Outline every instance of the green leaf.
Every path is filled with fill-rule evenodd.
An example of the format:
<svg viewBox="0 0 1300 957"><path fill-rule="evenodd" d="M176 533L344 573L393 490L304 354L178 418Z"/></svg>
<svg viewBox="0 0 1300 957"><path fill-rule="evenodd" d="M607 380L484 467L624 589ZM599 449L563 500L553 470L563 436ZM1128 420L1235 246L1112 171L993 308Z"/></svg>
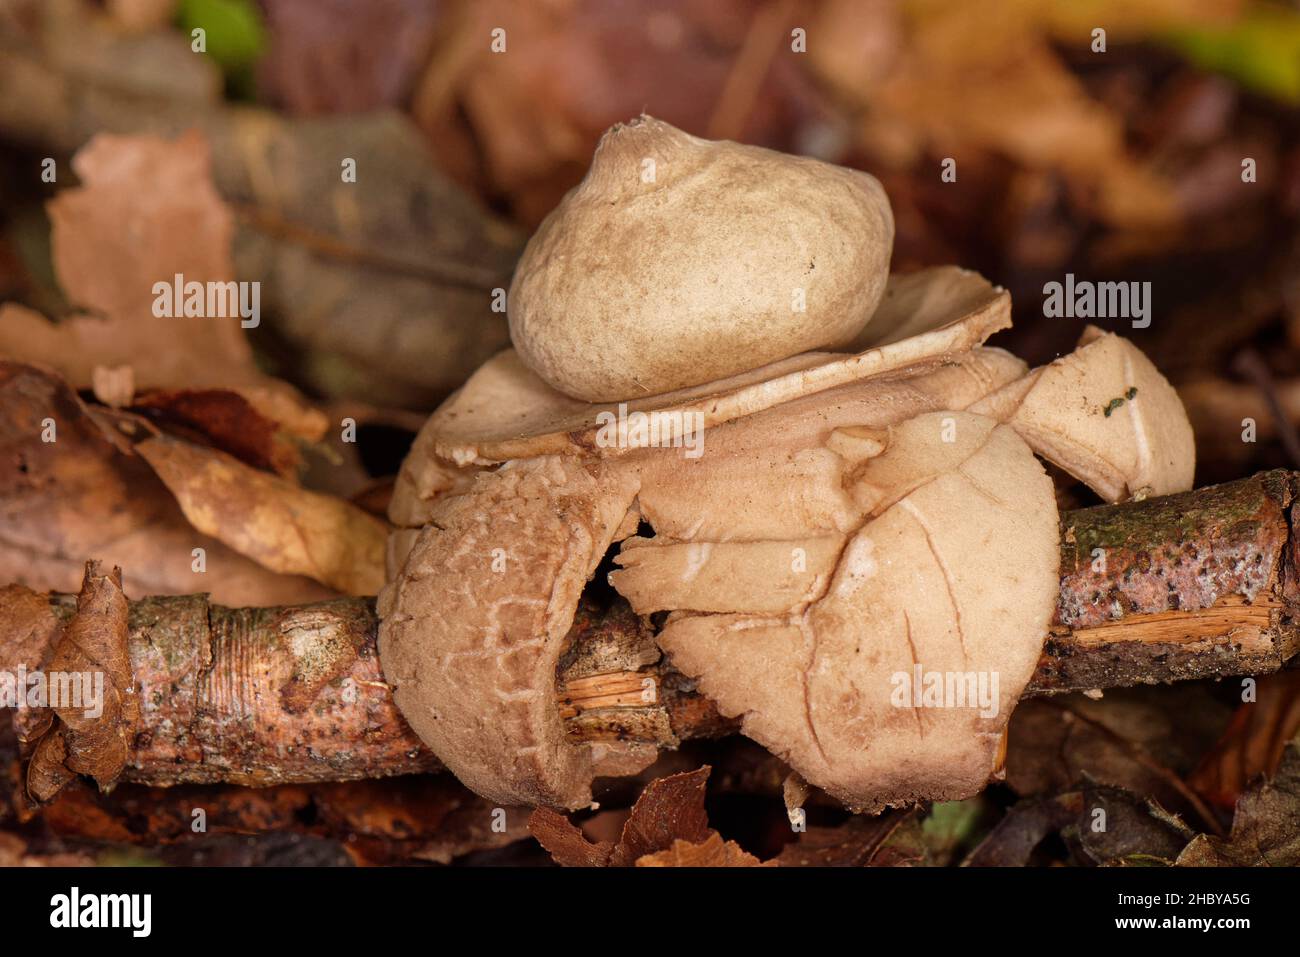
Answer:
<svg viewBox="0 0 1300 957"><path fill-rule="evenodd" d="M1209 28L1180 28L1167 35L1166 41L1194 64L1230 77L1248 89L1289 102L1300 102L1300 15L1280 8L1251 12L1230 26Z"/></svg>
<svg viewBox="0 0 1300 957"><path fill-rule="evenodd" d="M178 14L179 23L186 34L193 38L193 31L199 27L205 31L206 53L219 65L231 90L242 95L251 95L254 87L252 69L266 48L267 33L261 13L254 0L182 0Z"/></svg>
<svg viewBox="0 0 1300 957"><path fill-rule="evenodd" d="M935 803L922 823L922 835L924 842L937 862L945 864L960 856L962 851L974 843L984 832L988 809L981 795L967 800Z"/></svg>

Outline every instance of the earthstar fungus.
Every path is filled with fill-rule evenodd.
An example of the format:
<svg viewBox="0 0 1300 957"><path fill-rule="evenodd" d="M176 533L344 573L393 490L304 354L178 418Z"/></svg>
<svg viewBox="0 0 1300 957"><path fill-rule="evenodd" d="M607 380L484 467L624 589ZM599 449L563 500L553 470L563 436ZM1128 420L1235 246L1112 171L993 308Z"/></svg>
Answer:
<svg viewBox="0 0 1300 957"><path fill-rule="evenodd" d="M539 229L517 267L509 304L514 346L486 363L428 419L402 468L390 509L389 582L380 596L380 658L397 703L415 731L472 790L501 803L586 807L594 776L635 773L656 757L645 744L593 746L568 740L554 702L556 671L582 590L615 547L610 583L640 615L662 615L656 641L678 670L804 779L858 811L973 795L997 772L1006 724L1040 654L1058 591L1058 526L1053 488L1036 452L1112 499L1190 488L1193 468L1190 426L1174 391L1132 343L1090 328L1076 351L1038 370L983 341L1010 322L1008 293L955 266L889 276L892 217L880 186L867 175L734 144L708 143L646 117L607 132L587 177ZM607 431L612 416L664 424L663 430ZM812 263L803 289L805 311L791 310L791 290Z"/></svg>

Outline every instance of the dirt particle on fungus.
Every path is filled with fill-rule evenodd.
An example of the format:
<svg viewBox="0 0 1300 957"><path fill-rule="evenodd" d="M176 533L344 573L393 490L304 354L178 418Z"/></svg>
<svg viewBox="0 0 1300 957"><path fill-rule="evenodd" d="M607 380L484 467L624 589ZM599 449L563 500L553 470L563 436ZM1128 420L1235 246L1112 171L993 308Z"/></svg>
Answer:
<svg viewBox="0 0 1300 957"><path fill-rule="evenodd" d="M1136 387L1130 387L1122 396L1118 396L1110 400L1103 409L1103 413L1105 417L1110 417L1113 411L1122 406L1126 401L1131 400L1135 397L1138 391Z"/></svg>

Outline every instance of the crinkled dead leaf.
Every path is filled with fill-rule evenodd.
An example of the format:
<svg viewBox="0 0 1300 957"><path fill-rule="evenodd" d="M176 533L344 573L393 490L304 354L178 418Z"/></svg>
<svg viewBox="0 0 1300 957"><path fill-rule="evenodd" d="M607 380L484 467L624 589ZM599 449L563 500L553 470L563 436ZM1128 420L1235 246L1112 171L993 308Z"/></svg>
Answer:
<svg viewBox="0 0 1300 957"><path fill-rule="evenodd" d="M680 839L695 843L703 842L710 832L705 805L706 786L712 768L706 765L694 771L671 775L650 782L636 802L610 857L611 866L628 866L644 855L671 847L673 841Z"/></svg>
<svg viewBox="0 0 1300 957"><path fill-rule="evenodd" d="M679 840L691 845L704 843L713 832L709 828L704 804L706 785L711 769L706 765L694 771L671 775L651 781L636 802L617 842L591 842L562 814L547 808L538 808L529 819L528 829L559 864L566 866L632 866L645 856L670 849Z"/></svg>
<svg viewBox="0 0 1300 957"><path fill-rule="evenodd" d="M52 224L52 257L61 286L71 303L111 319L130 322L153 316L154 284L181 273L187 280L224 282L234 278L230 254L235 219L212 185L209 145L199 133L191 133L170 142L159 137L100 135L90 141L72 160L81 185L60 191L48 206ZM191 344L212 349L208 356L189 356L185 361L205 358L214 363L234 362L244 366L252 355L238 322L196 321L192 330L174 320L157 319L145 325L151 335L192 336Z"/></svg>
<svg viewBox="0 0 1300 957"><path fill-rule="evenodd" d="M0 473L0 582L25 584L38 591L75 592L80 586L87 556L99 556L104 562L135 569L127 585L135 595L209 592L217 602L235 606L288 604L325 599L333 592L305 578L275 574L192 527L169 492L146 463L122 447L119 436L106 432L67 385L48 370L0 360L0 456L15 466ZM202 570L196 570L195 549L202 549Z"/></svg>
<svg viewBox="0 0 1300 957"><path fill-rule="evenodd" d="M40 668L53 652L64 629L63 620L54 612L49 595L35 592L21 585L11 584L0 588L0 670L16 675L21 668L31 672ZM18 742L34 742L48 731L53 721L53 714L47 709L32 707L19 707L12 711L12 726ZM27 689L19 689L19 694L25 694Z"/></svg>
<svg viewBox="0 0 1300 957"><path fill-rule="evenodd" d="M1178 857L1176 863L1181 866L1300 866L1300 748L1293 742L1287 746L1276 774L1271 780L1264 780L1243 794L1237 804L1231 832L1226 839L1207 834L1196 837Z"/></svg>
<svg viewBox="0 0 1300 957"><path fill-rule="evenodd" d="M746 852L734 841L724 841L717 832L712 832L704 841L696 843L678 839L666 850L644 855L636 860L635 867L751 867L778 866L773 862L763 862Z"/></svg>
<svg viewBox="0 0 1300 957"><path fill-rule="evenodd" d="M604 841L594 843L587 840L580 829L563 814L550 808L541 807L535 810L529 818L528 827L531 834L551 855L558 865L570 867L607 867L614 844Z"/></svg>
<svg viewBox="0 0 1300 957"><path fill-rule="evenodd" d="M33 591L21 585L11 584L0 587L0 670L15 671L20 665L32 670L40 665L62 631L62 623L51 607L48 596Z"/></svg>
<svg viewBox="0 0 1300 957"><path fill-rule="evenodd" d="M1077 824L1062 835L1076 862L1100 866L1147 866L1171 864L1196 834L1179 816L1170 813L1150 799L1121 789L1094 788L1084 790L1086 814Z"/></svg>
<svg viewBox="0 0 1300 957"><path fill-rule="evenodd" d="M30 800L40 803L51 799L75 779L76 775L67 765L68 752L65 738L58 730L54 729L52 721L45 719L35 729L37 734L26 773L26 792Z"/></svg>
<svg viewBox="0 0 1300 957"><path fill-rule="evenodd" d="M98 561L88 562L75 613L57 642L52 658L43 667L50 680L50 711L54 717L36 743L28 770L28 794L39 803L48 800L77 773L93 778L102 790L115 783L126 763L140 711L128 648L128 602L123 592L120 567L105 575ZM81 692L71 700L54 701L55 688L68 688L64 677L79 676Z"/></svg>
<svg viewBox="0 0 1300 957"><path fill-rule="evenodd" d="M384 556L388 524L342 499L306 490L283 479L251 468L225 453L158 434L134 446L176 498L191 524L269 569L281 573L306 575L337 590L352 594L376 594L384 583Z"/></svg>
<svg viewBox="0 0 1300 957"><path fill-rule="evenodd" d="M228 283L236 279L231 253L235 219L212 185L209 145L202 135L192 131L171 142L154 136L98 135L77 154L72 163L83 185L61 191L50 204L53 261L59 281L69 301L86 312L53 325L37 313L14 304L0 308L0 354L57 368L77 389L93 387L96 368L131 368L136 389L214 387L236 389L260 412L296 434L317 439L327 424L321 414L308 406L292 388L263 374L256 366L239 316L155 316L156 283L172 284L179 274L185 283ZM184 300L172 306L183 312Z"/></svg>

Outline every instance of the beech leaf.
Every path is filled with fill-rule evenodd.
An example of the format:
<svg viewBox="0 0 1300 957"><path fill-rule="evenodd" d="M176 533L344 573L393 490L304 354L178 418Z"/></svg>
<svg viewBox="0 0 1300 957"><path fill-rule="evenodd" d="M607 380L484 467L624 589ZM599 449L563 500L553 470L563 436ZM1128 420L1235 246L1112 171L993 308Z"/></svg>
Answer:
<svg viewBox="0 0 1300 957"><path fill-rule="evenodd" d="M679 839L675 840L669 849L645 855L636 860L635 867L753 867L776 866L775 862L764 863L746 852L733 841L724 841L717 832L712 832L703 842L694 843Z"/></svg>
<svg viewBox="0 0 1300 957"><path fill-rule="evenodd" d="M384 557L388 528L384 521L341 499L307 490L279 477L259 471L218 450L196 446L159 433L134 446L176 498L192 525L274 572L306 575L335 589L352 594L376 594L384 583Z"/></svg>

